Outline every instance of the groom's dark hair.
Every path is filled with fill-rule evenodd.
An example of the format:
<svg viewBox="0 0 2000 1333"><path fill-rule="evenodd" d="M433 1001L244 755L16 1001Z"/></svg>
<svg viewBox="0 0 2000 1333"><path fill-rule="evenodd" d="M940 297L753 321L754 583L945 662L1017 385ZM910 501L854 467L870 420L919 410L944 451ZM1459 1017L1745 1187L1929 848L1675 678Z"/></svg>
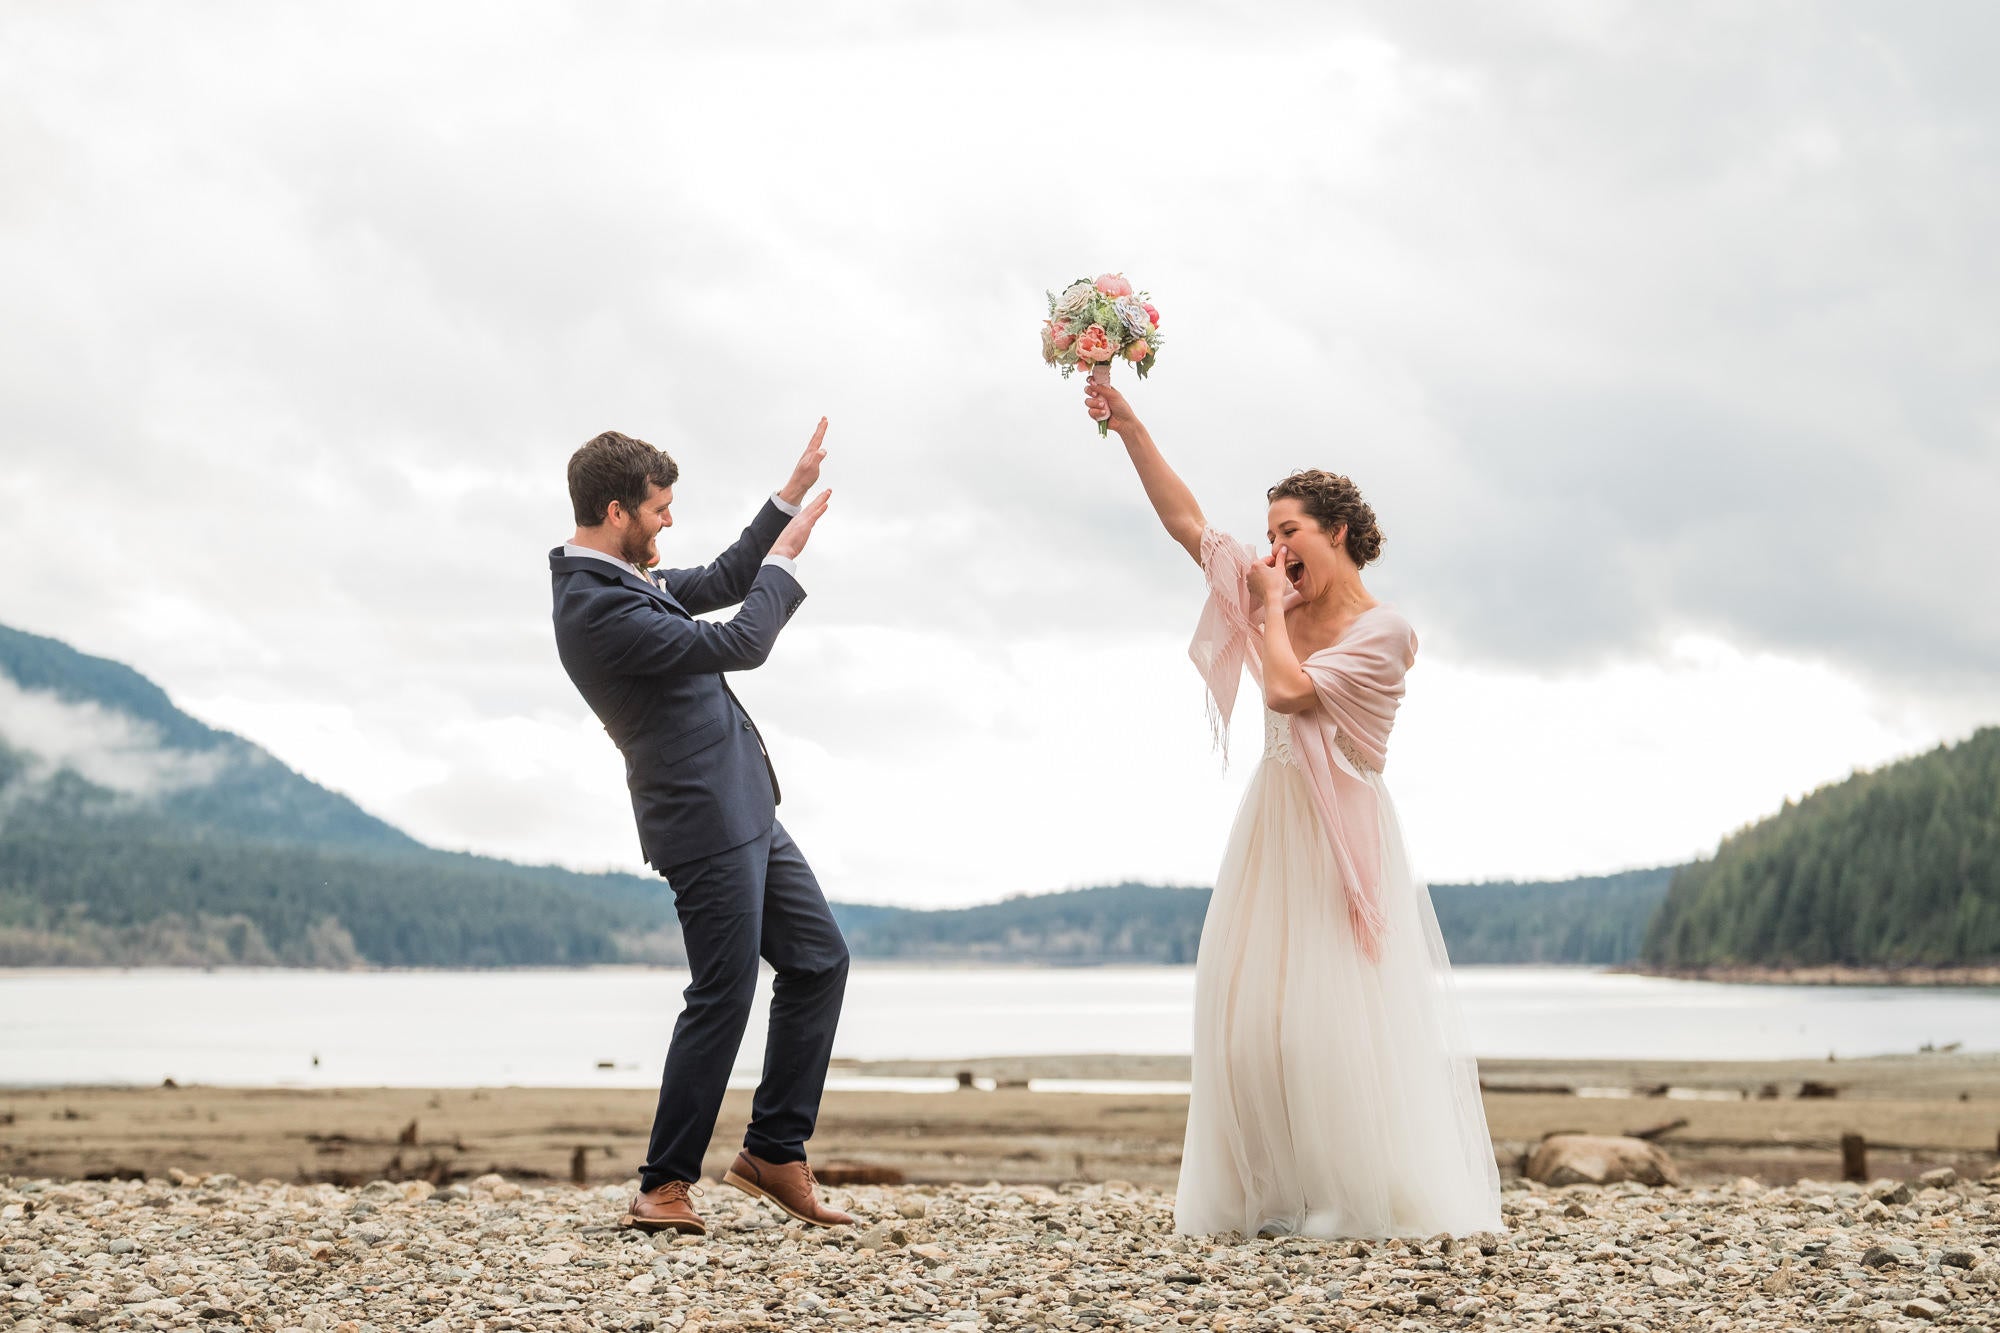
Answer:
<svg viewBox="0 0 2000 1333"><path fill-rule="evenodd" d="M662 489L673 486L678 476L678 465L663 451L643 441L608 430L590 440L573 454L568 465L568 485L577 524L590 527L605 523L608 506L615 500L629 510L636 510L646 497L648 482Z"/></svg>

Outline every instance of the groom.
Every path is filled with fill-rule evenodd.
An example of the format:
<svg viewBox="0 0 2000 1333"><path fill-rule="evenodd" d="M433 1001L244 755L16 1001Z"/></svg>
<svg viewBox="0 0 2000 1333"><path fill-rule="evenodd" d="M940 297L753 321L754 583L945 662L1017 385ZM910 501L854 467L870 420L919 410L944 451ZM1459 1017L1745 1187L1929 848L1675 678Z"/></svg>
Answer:
<svg viewBox="0 0 2000 1333"><path fill-rule="evenodd" d="M808 1223L832 1226L854 1220L818 1201L804 1146L813 1131L844 991L849 954L811 869L774 814L780 786L757 728L729 687L725 673L757 667L769 657L779 632L805 598L794 567L831 495L804 500L819 476L826 422L823 418L786 485L768 500L736 542L707 567L655 571L657 534L669 525L678 467L662 450L617 432L602 433L574 453L567 468L576 534L550 554L557 652L575 686L623 753L643 854L671 885L692 976L668 1051L647 1160L624 1223L645 1229L705 1234L690 1200L755 996L760 956L776 969L765 1061L744 1144L724 1180ZM695 615L741 604L728 621L696 620Z"/></svg>

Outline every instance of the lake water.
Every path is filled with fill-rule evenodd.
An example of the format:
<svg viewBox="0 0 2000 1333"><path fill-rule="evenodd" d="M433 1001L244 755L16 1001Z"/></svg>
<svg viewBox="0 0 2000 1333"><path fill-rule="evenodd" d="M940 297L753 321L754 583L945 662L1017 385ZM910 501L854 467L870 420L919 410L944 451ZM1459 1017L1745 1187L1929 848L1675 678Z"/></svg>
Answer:
<svg viewBox="0 0 2000 1333"><path fill-rule="evenodd" d="M653 1086L687 978L672 970L598 969L530 972L363 972L124 970L21 970L0 972L0 1085L153 1084L162 1079L237 1086ZM1884 1054L1956 1042L1971 1050L2000 1050L2000 989L1751 986L1675 981L1572 969L1468 967L1455 971L1475 1049L1481 1057L1764 1059ZM1192 968L941 968L857 965L851 977L835 1056L862 1059L956 1059L1003 1055L1188 1053L1193 991ZM751 1082L761 1061L764 1011L759 1007L738 1060L741 1079Z"/></svg>

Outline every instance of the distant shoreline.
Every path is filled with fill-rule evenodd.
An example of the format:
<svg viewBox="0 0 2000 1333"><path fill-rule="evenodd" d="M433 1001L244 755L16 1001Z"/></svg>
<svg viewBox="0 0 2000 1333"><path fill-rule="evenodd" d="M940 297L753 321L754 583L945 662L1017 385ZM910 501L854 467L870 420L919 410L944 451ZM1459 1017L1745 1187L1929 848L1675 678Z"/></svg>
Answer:
<svg viewBox="0 0 2000 1333"><path fill-rule="evenodd" d="M1864 967L1841 965L1794 967L1737 964L1706 967L1665 967L1633 962L1620 964L1536 962L1522 963L1455 963L1460 969L1589 972L1728 984L1969 988L2000 988L2000 964L1953 967ZM341 967L314 967L271 964L159 963L0 963L0 978L97 972L140 973L291 973L330 972L366 974L685 972L686 964L627 961L569 965L449 966L363 964ZM908 956L874 957L856 954L854 965L872 970L948 970L1163 971L1192 969L1193 964L1137 959L972 958L953 956L930 958Z"/></svg>
<svg viewBox="0 0 2000 1333"><path fill-rule="evenodd" d="M1831 986L1971 987L2000 987L2000 964L1948 967L1868 967L1841 965L1798 967L1736 964L1692 968L1666 967L1635 963L1608 968L1613 973L1732 984Z"/></svg>

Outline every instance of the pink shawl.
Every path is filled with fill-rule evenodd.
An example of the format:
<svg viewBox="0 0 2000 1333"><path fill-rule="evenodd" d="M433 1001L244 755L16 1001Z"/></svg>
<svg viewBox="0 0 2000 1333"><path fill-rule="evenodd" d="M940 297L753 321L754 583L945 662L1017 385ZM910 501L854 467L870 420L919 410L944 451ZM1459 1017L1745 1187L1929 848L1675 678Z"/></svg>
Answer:
<svg viewBox="0 0 2000 1333"><path fill-rule="evenodd" d="M1367 957L1378 961L1387 918L1381 901L1382 858L1376 794L1363 769L1379 772L1386 764L1386 745L1417 645L1412 629L1399 613L1380 605L1361 614L1338 642L1301 662L1315 687L1316 707L1291 716L1292 749L1328 835L1356 939ZM1255 558L1250 548L1211 528L1204 530L1200 554L1210 591L1189 654L1206 682L1211 730L1219 748L1226 748L1227 731L1245 661L1261 677L1263 609L1249 594L1245 572Z"/></svg>

